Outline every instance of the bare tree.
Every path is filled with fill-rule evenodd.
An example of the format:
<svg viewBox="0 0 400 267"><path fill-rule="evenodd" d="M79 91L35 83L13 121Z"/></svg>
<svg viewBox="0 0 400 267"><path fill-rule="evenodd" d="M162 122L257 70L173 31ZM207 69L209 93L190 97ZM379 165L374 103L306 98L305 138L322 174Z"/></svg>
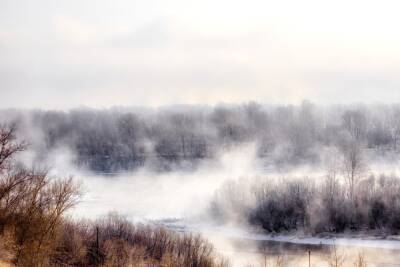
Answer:
<svg viewBox="0 0 400 267"><path fill-rule="evenodd" d="M346 257L344 253L339 249L338 248L334 242L330 249L330 252L327 257L327 262L330 267L343 267L345 263Z"/></svg>
<svg viewBox="0 0 400 267"><path fill-rule="evenodd" d="M358 183L364 176L366 171L366 167L364 159L362 150L359 144L355 142L350 142L342 148L343 154L343 166L344 176L346 180L348 187L348 197L353 201L355 201L355 193L356 187Z"/></svg>
<svg viewBox="0 0 400 267"><path fill-rule="evenodd" d="M284 259L282 255L278 255L276 260L275 267L283 267L285 266Z"/></svg>
<svg viewBox="0 0 400 267"><path fill-rule="evenodd" d="M14 252L14 257L13 262L18 265L29 266L34 266L43 265L51 252L55 241L54 235L61 222L61 216L70 208L75 204L79 194L79 189L71 179L50 180L46 171L29 170L22 167L17 167L12 161L17 153L25 149L27 144L17 141L15 135L15 127L11 126L10 127L2 126L0 130L0 230L0 234L4 234L5 230L14 239L14 243L10 249Z"/></svg>
<svg viewBox="0 0 400 267"><path fill-rule="evenodd" d="M388 117L389 122L387 123L391 125L390 130L390 134L392 138L393 142L393 147L394 151L397 151L398 147L398 143L400 139L400 108L398 107L396 107Z"/></svg>
<svg viewBox="0 0 400 267"><path fill-rule="evenodd" d="M363 252L359 252L357 256L356 261L354 263L354 267L367 267L367 263L365 259L365 256Z"/></svg>
<svg viewBox="0 0 400 267"><path fill-rule="evenodd" d="M343 127L350 135L353 139L359 141L357 142L361 142L365 137L367 125L367 120L365 115L360 111L348 110L342 115L342 119Z"/></svg>
<svg viewBox="0 0 400 267"><path fill-rule="evenodd" d="M15 133L16 129L15 125L8 126L4 125L0 125L0 174L1 174L5 171L10 169L11 159L15 154L21 151L25 150L26 146L27 146L25 142L17 142L16 139Z"/></svg>

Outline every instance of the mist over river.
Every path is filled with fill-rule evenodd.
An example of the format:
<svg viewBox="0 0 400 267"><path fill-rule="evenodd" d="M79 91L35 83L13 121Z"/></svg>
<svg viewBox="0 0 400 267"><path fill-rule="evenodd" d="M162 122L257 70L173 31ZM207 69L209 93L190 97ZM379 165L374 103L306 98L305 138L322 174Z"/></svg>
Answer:
<svg viewBox="0 0 400 267"><path fill-rule="evenodd" d="M316 0L248 1L139 0L31 1L0 0L0 267L393 267L400 266L400 1L389 0L375 1L356 0L320 1Z"/></svg>
<svg viewBox="0 0 400 267"><path fill-rule="evenodd" d="M361 235L348 237L344 234L337 238L333 236L327 236L320 238L298 233L294 234L270 235L246 225L241 225L234 222L222 225L216 224L207 214L211 200L217 189L227 181L231 179L239 180L248 177L255 179L266 176L287 176L300 175L313 177L321 175L322 171L306 167L294 169L290 172L266 169L260 162L254 159L254 146L249 145L222 155L218 162L204 162L202 167L195 171L153 172L146 170L140 170L133 173L105 174L95 174L75 170L75 177L82 182L84 190L83 198L70 214L75 218L87 218L94 219L99 218L111 212L115 212L127 217L131 221L160 225L174 231L199 233L212 242L218 252L229 260L233 266L276 266L281 261L288 266L309 266L309 253L311 253L311 266L329 266L330 255L333 246L349 261L353 262L361 252L365 255L368 266L395 266L399 262L400 242L393 237L377 237ZM395 166L391 171L396 172Z"/></svg>

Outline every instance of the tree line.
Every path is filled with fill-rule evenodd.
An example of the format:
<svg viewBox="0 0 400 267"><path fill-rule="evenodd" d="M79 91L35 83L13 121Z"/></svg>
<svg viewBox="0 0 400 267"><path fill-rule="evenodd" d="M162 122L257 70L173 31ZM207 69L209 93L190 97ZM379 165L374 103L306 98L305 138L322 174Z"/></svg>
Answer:
<svg viewBox="0 0 400 267"><path fill-rule="evenodd" d="M195 167L198 162L205 159L213 159L223 150L249 142L255 142L257 146L257 155L270 165L291 166L302 164L319 164L323 159L325 149L333 148L368 151L374 157L394 157L398 154L400 133L400 105L381 105L317 106L307 101L300 105L276 106L265 106L254 103L239 105L222 105L214 107L204 107L190 106L153 109L140 109L118 108L102 110L94 109L77 109L68 111L12 110L4 110L0 112L0 120L16 123L20 130L19 134L31 144L31 149L36 151L36 156L41 159L57 148L68 148L75 156L74 163L81 167L100 172L129 171L146 165L161 170L167 170L177 166Z"/></svg>

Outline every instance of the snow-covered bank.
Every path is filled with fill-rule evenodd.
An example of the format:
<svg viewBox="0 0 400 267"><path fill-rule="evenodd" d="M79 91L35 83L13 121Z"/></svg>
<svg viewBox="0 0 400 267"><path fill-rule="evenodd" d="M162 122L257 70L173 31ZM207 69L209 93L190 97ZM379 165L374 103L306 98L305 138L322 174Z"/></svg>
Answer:
<svg viewBox="0 0 400 267"><path fill-rule="evenodd" d="M257 241L268 241L306 245L319 245L330 246L334 245L341 246L347 246L363 248L372 248L383 249L400 250L400 236L396 236L384 237L364 235L350 236L339 235L335 236L332 234L326 237L318 237L295 234L268 234L258 233L241 228L229 226L217 226L191 223L180 220L166 220L164 221L159 221L156 223L161 224L169 229L182 232L190 232L201 233L207 236L211 235L220 236L227 238L250 240Z"/></svg>

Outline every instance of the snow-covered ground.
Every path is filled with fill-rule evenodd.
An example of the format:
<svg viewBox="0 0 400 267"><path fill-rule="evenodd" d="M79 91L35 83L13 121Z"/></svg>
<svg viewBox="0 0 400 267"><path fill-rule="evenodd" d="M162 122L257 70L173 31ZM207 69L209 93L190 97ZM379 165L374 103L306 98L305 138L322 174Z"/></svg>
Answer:
<svg viewBox="0 0 400 267"><path fill-rule="evenodd" d="M286 235L280 234L269 234L257 233L253 231L242 228L229 226L217 226L202 224L196 224L181 220L166 220L156 222L168 228L176 231L200 233L207 235L214 235L223 236L227 238L230 238L259 241L271 241L296 244L309 245L323 245L330 246L334 245L341 246L347 246L365 248L378 248L385 249L400 250L400 236L392 236L388 238L365 235L355 237L353 236L345 237L341 236L335 237L331 235L328 237L316 237L297 234Z"/></svg>

